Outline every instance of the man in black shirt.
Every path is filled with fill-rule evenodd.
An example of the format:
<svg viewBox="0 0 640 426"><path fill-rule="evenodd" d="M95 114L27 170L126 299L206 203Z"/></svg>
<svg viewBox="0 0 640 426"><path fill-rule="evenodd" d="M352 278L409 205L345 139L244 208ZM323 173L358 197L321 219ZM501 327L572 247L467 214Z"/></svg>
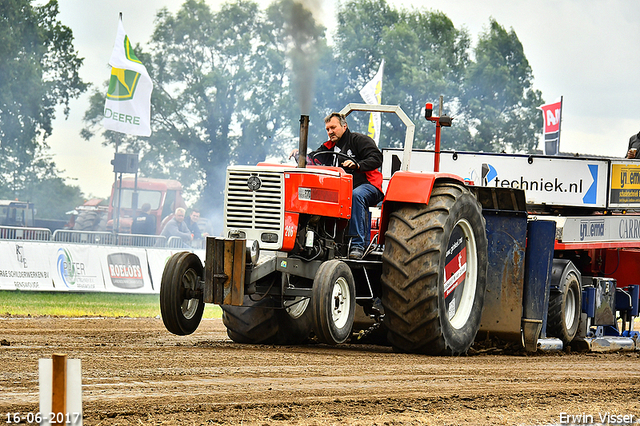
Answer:
<svg viewBox="0 0 640 426"><path fill-rule="evenodd" d="M638 151L640 148L640 132L637 134L632 136L629 141L628 151L626 157L627 158L629 159L638 158Z"/></svg>
<svg viewBox="0 0 640 426"><path fill-rule="evenodd" d="M370 226L369 207L375 206L383 199L382 184L382 174L379 169L382 164L383 156L372 138L366 135L349 131L345 115L335 112L325 118L325 128L330 139L309 155L311 163L342 167L345 171L353 176L352 215L349 224L349 233L352 237L349 258L354 259L361 259L364 253L366 244L369 240ZM294 149L291 155L297 157L298 151ZM343 155L335 155L339 152Z"/></svg>
<svg viewBox="0 0 640 426"><path fill-rule="evenodd" d="M131 233L139 235L156 235L156 217L150 213L150 203L144 203L141 208L141 210L138 215L134 220L131 227Z"/></svg>

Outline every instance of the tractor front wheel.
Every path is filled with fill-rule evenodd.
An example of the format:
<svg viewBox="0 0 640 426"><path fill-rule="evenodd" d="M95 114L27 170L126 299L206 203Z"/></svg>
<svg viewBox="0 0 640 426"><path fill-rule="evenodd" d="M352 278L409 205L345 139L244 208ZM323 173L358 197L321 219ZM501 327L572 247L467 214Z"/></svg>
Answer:
<svg viewBox="0 0 640 426"><path fill-rule="evenodd" d="M198 256L189 252L181 252L173 255L167 263L163 272L160 291L160 305L163 321L168 331L177 335L187 335L193 333L197 328L202 318L204 306L201 283L203 275L203 266Z"/></svg>
<svg viewBox="0 0 640 426"><path fill-rule="evenodd" d="M312 296L314 331L320 342L334 345L345 342L350 337L353 325L355 313L355 285L353 276L350 269L344 262L335 259L322 263L315 275Z"/></svg>

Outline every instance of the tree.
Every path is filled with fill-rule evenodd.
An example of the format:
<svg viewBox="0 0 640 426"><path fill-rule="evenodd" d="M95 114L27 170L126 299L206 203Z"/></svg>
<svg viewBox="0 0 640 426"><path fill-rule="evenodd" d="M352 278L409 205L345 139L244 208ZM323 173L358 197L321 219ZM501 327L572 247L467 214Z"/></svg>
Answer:
<svg viewBox="0 0 640 426"><path fill-rule="evenodd" d="M0 75L0 152L0 187L5 196L38 202L32 188L37 188L43 179L55 179L59 171L55 168L55 164L46 154L47 146L46 139L52 132L52 121L55 117L55 107L63 104L65 117L69 115L69 100L77 97L88 88L79 76L78 71L83 61L74 50L72 31L56 19L59 12L57 0L52 0L40 7L33 7L30 0L4 0L0 9ZM49 175L39 174L40 169L48 170Z"/></svg>
<svg viewBox="0 0 640 426"><path fill-rule="evenodd" d="M340 73L348 75L346 97L342 102L362 102L358 92L377 70L381 59L386 58L383 81L382 98L384 104L400 105L416 126L414 148L433 147L434 125L424 119L424 103L436 101L441 94L445 97L448 113L461 114L461 85L469 59L468 51L470 42L466 31L456 29L450 19L440 12L396 10L391 8L385 0L350 0L341 10L336 41L341 68ZM406 129L399 119L386 114L382 119L383 126L380 143L382 147L402 146ZM444 147L453 146L452 141L465 134L465 126L458 126L443 133ZM349 121L362 130L367 125L355 117Z"/></svg>
<svg viewBox="0 0 640 426"><path fill-rule="evenodd" d="M81 189L76 185L68 185L62 177L57 176L58 172L50 159L46 158L36 158L27 169L27 174L34 177L26 181L23 194L18 197L19 199L33 202L37 212L36 217L42 219L68 220L69 218L66 213L83 204L85 200Z"/></svg>
<svg viewBox="0 0 640 426"><path fill-rule="evenodd" d="M335 74L344 76L341 96L336 96L340 106L350 102L362 102L358 91L375 73L382 58L386 59L382 93L383 103L400 105L416 125L415 148L433 147L435 125L423 119L424 102L433 102L436 109L438 97L442 94L445 101L444 112L454 117L453 127L442 132L442 149L498 151L508 148L512 150L531 150L537 142L539 116L536 107L542 104L540 93L531 89L532 73L515 32L508 33L492 19L490 31L481 36L477 47L473 50L476 60L471 59L470 38L466 31L456 29L450 19L440 12L421 10L394 10L383 0L350 0L341 9L335 38L339 69ZM405 128L398 120L388 115L383 118L380 146L402 145ZM355 129L365 129L366 123L355 117L349 120Z"/></svg>
<svg viewBox="0 0 640 426"><path fill-rule="evenodd" d="M539 112L535 109L543 103L541 92L532 89L533 74L525 55L523 47L513 29L509 32L491 18L489 29L480 36L475 52L476 61L469 66L465 83L466 89L465 100L469 107L469 114L473 119L472 131L473 137L464 148L480 151L522 151L529 152L537 147L539 132Z"/></svg>
<svg viewBox="0 0 640 426"><path fill-rule="evenodd" d="M154 82L154 94L152 98L152 134L150 138L137 138L105 132L109 143L120 142L125 149L142 152L141 169L146 175L158 177L173 177L200 193L200 208L211 210L221 207L226 167L230 164L253 164L262 161L284 143L291 140L291 111L302 108L302 101L295 102L293 85L300 89L307 86L292 73L293 65L304 67L304 60L313 54L325 30L315 25L291 26L293 16L310 23L310 15L290 0L273 4L266 13L260 11L256 3L244 0L223 4L219 12L213 12L203 0L187 0L174 16L165 9L158 13L156 26L147 54L137 45L136 54L147 66ZM83 134L90 138L101 119L104 96L96 92L84 120L89 124ZM287 55L296 47L297 57Z"/></svg>

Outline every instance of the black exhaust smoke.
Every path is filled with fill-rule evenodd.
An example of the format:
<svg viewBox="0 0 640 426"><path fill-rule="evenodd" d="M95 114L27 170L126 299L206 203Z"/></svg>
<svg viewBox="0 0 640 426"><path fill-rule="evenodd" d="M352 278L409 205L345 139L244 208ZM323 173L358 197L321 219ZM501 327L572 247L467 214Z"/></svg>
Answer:
<svg viewBox="0 0 640 426"><path fill-rule="evenodd" d="M309 115L301 115L300 122L299 150L298 164L298 168L306 168L306 156L308 141L309 119Z"/></svg>

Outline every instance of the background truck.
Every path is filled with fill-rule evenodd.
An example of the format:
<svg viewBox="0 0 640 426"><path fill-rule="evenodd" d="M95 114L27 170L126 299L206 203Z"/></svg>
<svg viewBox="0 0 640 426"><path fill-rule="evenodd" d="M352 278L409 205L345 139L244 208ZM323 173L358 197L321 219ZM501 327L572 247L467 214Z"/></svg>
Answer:
<svg viewBox="0 0 640 426"><path fill-rule="evenodd" d="M65 220L46 219L41 219L36 216L36 209L33 203L29 202L13 200L0 200L0 226L9 227L32 227L53 230L64 228L67 224Z"/></svg>
<svg viewBox="0 0 640 426"><path fill-rule="evenodd" d="M182 186L178 181L163 179L141 178L126 178L117 181L112 185L111 195L108 200L100 199L93 199L88 201L82 206L75 208L78 213L73 230L90 231L98 231L113 230L115 226L120 233L129 233L131 229L131 224L141 206L148 202L151 206L150 214L155 215L157 224L156 235L161 232L162 221L174 212L175 208L186 206L182 196Z"/></svg>
<svg viewBox="0 0 640 426"><path fill-rule="evenodd" d="M376 111L395 113L408 126L403 150L384 152L385 196L375 222L378 226L362 260L348 260L349 239L346 234L351 204L352 177L339 168L266 164L228 167L226 180L224 238L207 238L205 264L193 253L175 253L165 265L160 292L160 305L165 328L177 335L190 334L198 328L205 302L221 304L229 338L240 343L300 344L313 335L320 343L339 344L352 337L377 333L399 351L440 355L464 354L477 338L498 338L520 344L532 352L541 346L587 345L591 350L601 342L627 349L637 349L633 324L639 306L638 277L640 245L635 207L640 206L636 177L640 164L629 161L581 159L587 174L564 184L561 175L568 159L527 156L480 157L471 153L441 153L440 128L451 125L451 117L432 115L432 104L427 104L424 117L436 125L435 152L412 151L414 125L399 107L350 104L341 112ZM301 117L300 152L306 152L308 117ZM522 174L521 178L509 176L509 169ZM545 166L535 172L527 168Z"/></svg>

